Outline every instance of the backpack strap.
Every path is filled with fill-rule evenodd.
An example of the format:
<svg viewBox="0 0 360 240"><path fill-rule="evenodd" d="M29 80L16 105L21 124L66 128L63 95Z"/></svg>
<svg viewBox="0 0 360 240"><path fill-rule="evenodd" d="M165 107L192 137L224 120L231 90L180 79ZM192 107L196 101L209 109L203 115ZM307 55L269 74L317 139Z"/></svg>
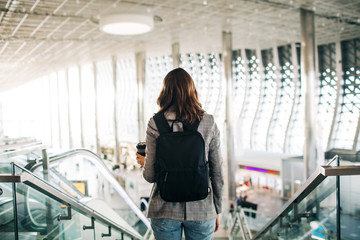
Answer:
<svg viewBox="0 0 360 240"><path fill-rule="evenodd" d="M164 115L164 112L159 112L155 114L153 118L160 134L171 132L172 132L172 130L169 125Z"/></svg>
<svg viewBox="0 0 360 240"><path fill-rule="evenodd" d="M184 129L184 130L189 131L194 131L196 132L200 123L200 121L199 120L195 120L197 121L193 121L195 122L191 124L183 123Z"/></svg>

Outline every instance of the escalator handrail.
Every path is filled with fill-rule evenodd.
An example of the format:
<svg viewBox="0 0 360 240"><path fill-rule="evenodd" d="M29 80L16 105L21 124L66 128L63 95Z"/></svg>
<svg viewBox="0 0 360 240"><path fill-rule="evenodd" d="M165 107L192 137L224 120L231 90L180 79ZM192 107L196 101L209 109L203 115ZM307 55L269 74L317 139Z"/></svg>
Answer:
<svg viewBox="0 0 360 240"><path fill-rule="evenodd" d="M74 149L69 151L55 155L49 157L49 162L54 162L62 159L80 154L85 154L90 156L94 159L96 159L96 163L101 165L106 172L106 177L110 177L112 181L118 183L118 182L115 178L112 173L108 168L103 162L101 158L98 155L91 151L86 149ZM121 193L124 200L148 228L152 228L150 226L150 221L146 217L136 205L130 197L125 191L126 190L121 189ZM29 170L32 172L37 168L41 166L42 166L42 159L40 159L40 161Z"/></svg>
<svg viewBox="0 0 360 240"><path fill-rule="evenodd" d="M360 165L355 165L353 166L319 166L316 170L299 189L284 205L270 221L256 234L253 239L257 239L259 237L264 233L270 228L276 224L279 218L285 216L292 209L294 205L302 201L306 197L322 182L329 176L335 176L356 175L360 175Z"/></svg>
<svg viewBox="0 0 360 240"><path fill-rule="evenodd" d="M11 148L5 149L5 147L2 148L5 150L7 151L0 152L0 160L5 159L7 159L16 156L34 152L35 151L42 150L46 148L46 146L40 142L36 142L34 143L23 145L18 145L22 147L17 149ZM7 146L6 144L5 146Z"/></svg>
<svg viewBox="0 0 360 240"><path fill-rule="evenodd" d="M143 237L139 234L128 230L117 224L109 219L98 212L80 202L57 189L50 184L43 180L39 178L30 172L15 163L12 163L17 167L24 171L23 172L15 175L9 174L0 175L0 182L15 183L23 183L56 200L66 205L70 206L80 212L87 215L91 216L105 224L136 239L143 239Z"/></svg>

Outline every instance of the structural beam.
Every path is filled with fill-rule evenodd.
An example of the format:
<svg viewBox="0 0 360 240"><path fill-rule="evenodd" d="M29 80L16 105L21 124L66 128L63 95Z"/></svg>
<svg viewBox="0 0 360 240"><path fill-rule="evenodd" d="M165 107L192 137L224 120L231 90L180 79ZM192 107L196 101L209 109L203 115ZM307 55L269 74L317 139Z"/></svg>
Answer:
<svg viewBox="0 0 360 240"><path fill-rule="evenodd" d="M180 66L180 48L179 43L173 43L172 46L172 54L173 66L174 70L175 68L179 68Z"/></svg>
<svg viewBox="0 0 360 240"><path fill-rule="evenodd" d="M228 195L230 203L236 199L235 173L236 167L235 159L234 154L234 146L233 129L234 129L232 109L233 84L232 77L232 32L223 32L222 35L223 47L222 56L224 69L224 73L226 85L226 117L225 121L226 125L226 135L227 157L227 170L228 176L227 180L228 184Z"/></svg>
<svg viewBox="0 0 360 240"><path fill-rule="evenodd" d="M144 97L145 91L145 52L141 51L143 52L138 52L135 57L136 59L136 73L138 89L138 135L139 141L144 141L145 139L145 132L146 128L145 123L145 95Z"/></svg>
<svg viewBox="0 0 360 240"><path fill-rule="evenodd" d="M317 162L317 158L316 154L317 150L316 143L316 114L315 91L316 84L315 83L316 79L315 70L315 39L314 16L314 12L300 8L301 32L301 78L305 99L305 133L304 156L304 179L305 181L316 168Z"/></svg>
<svg viewBox="0 0 360 240"><path fill-rule="evenodd" d="M116 162L119 163L120 163L120 149L119 134L118 130L119 122L118 108L119 104L118 97L119 92L118 94L117 70L117 60L116 56L113 56L112 59L113 80L114 92L114 118L115 144L115 152Z"/></svg>

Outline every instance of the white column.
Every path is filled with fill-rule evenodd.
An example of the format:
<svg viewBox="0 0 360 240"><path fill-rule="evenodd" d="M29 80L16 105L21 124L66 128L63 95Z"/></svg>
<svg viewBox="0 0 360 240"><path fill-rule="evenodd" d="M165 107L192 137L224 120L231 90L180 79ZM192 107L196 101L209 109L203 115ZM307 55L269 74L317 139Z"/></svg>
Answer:
<svg viewBox="0 0 360 240"><path fill-rule="evenodd" d="M66 79L67 97L67 102L68 118L68 122L69 140L69 147L70 149L74 148L73 140L72 135L72 129L71 118L71 114L70 105L71 107L70 98L70 84L69 71L67 68L65 74Z"/></svg>
<svg viewBox="0 0 360 240"><path fill-rule="evenodd" d="M174 70L175 68L179 68L180 66L180 48L179 43L173 43L172 46L172 54L173 66Z"/></svg>
<svg viewBox="0 0 360 240"><path fill-rule="evenodd" d="M61 117L60 100L60 84L59 73L57 73L57 96L58 112L58 125L59 129L58 127L59 133L59 147L61 150L63 145L62 142L62 138L61 121Z"/></svg>
<svg viewBox="0 0 360 240"><path fill-rule="evenodd" d="M96 64L94 61L93 66L94 80L95 98L95 121L96 139L96 145L97 153L100 157L101 155L101 148L99 132L99 95L97 79L97 69Z"/></svg>
<svg viewBox="0 0 360 240"><path fill-rule="evenodd" d="M119 163L120 163L120 146L118 129L119 123L118 108L119 104L118 99L118 92L117 73L117 60L116 56L113 56L112 59L113 80L114 92L114 118L115 144L115 152L116 162Z"/></svg>
<svg viewBox="0 0 360 240"><path fill-rule="evenodd" d="M311 11L300 9L301 31L301 76L302 86L304 90L305 102L305 133L304 156L304 179L305 181L316 168L316 162L317 158L316 153L316 129L315 131L316 123L316 116L315 89L316 85L315 83L316 79L315 72L315 38L314 17L314 13Z"/></svg>
<svg viewBox="0 0 360 240"><path fill-rule="evenodd" d="M0 102L0 137L3 137L4 135L3 120L2 105Z"/></svg>
<svg viewBox="0 0 360 240"><path fill-rule="evenodd" d="M145 120L145 72L145 52L139 52L137 53L136 54L136 69L138 89L138 131L139 141L144 141L145 139L145 133L146 129Z"/></svg>
<svg viewBox="0 0 360 240"><path fill-rule="evenodd" d="M81 138L81 147L84 148L85 148L85 133L84 124L83 109L83 105L84 101L83 100L82 77L81 70L81 66L78 67L79 75L79 88L80 110L80 120Z"/></svg>
<svg viewBox="0 0 360 240"><path fill-rule="evenodd" d="M223 59L224 73L226 85L226 117L225 121L226 125L226 137L227 155L226 153L227 159L227 173L228 191L228 195L230 203L236 199L236 195L235 176L236 166L234 154L234 146L233 131L234 127L233 123L232 104L233 97L232 70L232 32L223 32L222 35L223 45L223 49L222 53Z"/></svg>

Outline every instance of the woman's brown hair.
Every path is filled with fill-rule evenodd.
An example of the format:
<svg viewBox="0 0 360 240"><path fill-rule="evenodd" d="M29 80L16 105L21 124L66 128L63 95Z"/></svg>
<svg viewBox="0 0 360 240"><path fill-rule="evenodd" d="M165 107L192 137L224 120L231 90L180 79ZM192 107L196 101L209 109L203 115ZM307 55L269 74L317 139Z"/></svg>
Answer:
<svg viewBox="0 0 360 240"><path fill-rule="evenodd" d="M202 107L198 99L198 95L192 78L184 69L180 68L176 68L168 73L165 77L163 81L163 86L158 98L157 103L160 108L159 112L164 111L173 106L176 114L176 118L180 120L192 123L196 120L201 120L205 112Z"/></svg>

